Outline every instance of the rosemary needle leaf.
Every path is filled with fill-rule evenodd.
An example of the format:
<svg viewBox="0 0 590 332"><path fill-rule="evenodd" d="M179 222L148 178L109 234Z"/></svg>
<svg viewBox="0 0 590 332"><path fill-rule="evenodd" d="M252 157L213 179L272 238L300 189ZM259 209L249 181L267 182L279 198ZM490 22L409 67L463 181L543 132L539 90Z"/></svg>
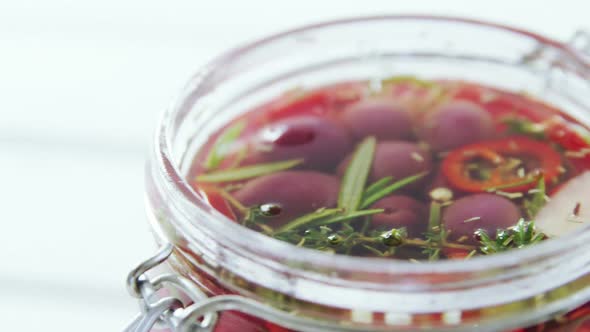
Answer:
<svg viewBox="0 0 590 332"><path fill-rule="evenodd" d="M362 210L344 214L345 215L337 215L329 218L325 220L316 220L310 224L314 226L321 226L336 223L353 219L360 217L372 215L384 212L384 209L369 209L367 210Z"/></svg>
<svg viewBox="0 0 590 332"><path fill-rule="evenodd" d="M268 163L264 163L235 168L234 169L220 170L200 175L196 177L197 182L206 183L212 183L229 182L247 179L264 175L292 168L303 163L303 159L294 159L285 161Z"/></svg>
<svg viewBox="0 0 590 332"><path fill-rule="evenodd" d="M319 219L329 217L341 211L341 209L335 208L333 209L320 209L308 214L302 216L293 220L276 230L275 234L279 234L299 228Z"/></svg>
<svg viewBox="0 0 590 332"><path fill-rule="evenodd" d="M407 177L379 189L369 195L365 195L361 204L361 208L365 208L371 205L382 198L389 195L397 190L418 180L425 176L428 172L423 172L421 173Z"/></svg>
<svg viewBox="0 0 590 332"><path fill-rule="evenodd" d="M239 121L227 128L220 134L214 143L211 149L205 162L205 166L207 170L213 169L219 166L219 164L223 161L224 155L224 151L230 143L236 140L242 133L246 126L246 121Z"/></svg>
<svg viewBox="0 0 590 332"><path fill-rule="evenodd" d="M369 186L368 186L363 195L363 199L364 199L381 190L391 183L390 182L393 180L393 177L389 176L381 179L373 183Z"/></svg>
<svg viewBox="0 0 590 332"><path fill-rule="evenodd" d="M361 204L363 194L365 190L365 186L371 167L374 156L376 145L376 137L368 137L360 143L355 151L349 164L345 172L342 182L338 200L338 207L346 210L346 213L357 211Z"/></svg>

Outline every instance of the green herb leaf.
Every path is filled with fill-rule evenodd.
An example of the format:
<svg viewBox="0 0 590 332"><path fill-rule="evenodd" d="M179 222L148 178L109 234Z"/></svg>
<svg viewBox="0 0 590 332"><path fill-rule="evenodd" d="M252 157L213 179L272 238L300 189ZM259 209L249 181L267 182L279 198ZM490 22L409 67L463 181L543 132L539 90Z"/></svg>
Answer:
<svg viewBox="0 0 590 332"><path fill-rule="evenodd" d="M519 181L518 181L497 186L484 188L486 191L491 192L498 190L508 189L511 188L515 187L529 184L534 182L537 178L536 176L529 176L524 179Z"/></svg>
<svg viewBox="0 0 590 332"><path fill-rule="evenodd" d="M285 161L252 165L231 169L215 171L197 176L196 181L203 183L212 183L229 182L247 179L264 175L292 168L303 163L303 159L294 159Z"/></svg>
<svg viewBox="0 0 590 332"><path fill-rule="evenodd" d="M319 226L331 224L345 221L361 217L366 216L372 215L384 212L384 209L370 209L366 210L361 210L344 214L345 215L340 215L334 216L325 220L317 220L311 223L314 226Z"/></svg>
<svg viewBox="0 0 590 332"><path fill-rule="evenodd" d="M382 198L391 194L397 190L402 188L420 179L425 176L428 172L424 172L416 175L410 176L402 179L390 185L381 188L377 188L373 193L363 195L363 200L360 208L365 208L371 205ZM367 188L367 193L369 190Z"/></svg>
<svg viewBox="0 0 590 332"><path fill-rule="evenodd" d="M534 139L546 139L545 128L542 126L538 125L528 120L517 117L507 117L502 120L503 123L507 125L507 131L514 134L526 135Z"/></svg>
<svg viewBox="0 0 590 332"><path fill-rule="evenodd" d="M441 211L442 207L440 203L433 201L430 206L430 210L428 224L428 229L426 233L427 245L423 251L427 255L430 261L437 260L440 258L441 247L446 240L446 233L441 223Z"/></svg>
<svg viewBox="0 0 590 332"><path fill-rule="evenodd" d="M238 167L241 163L247 156L248 154L248 150L249 150L247 146L243 146L245 147L240 148L236 154L235 158L233 159L231 163L228 167L228 169L230 169Z"/></svg>
<svg viewBox="0 0 590 332"><path fill-rule="evenodd" d="M391 183L390 182L394 179L393 178L392 176L388 176L381 179L371 184L365 191L363 195L363 201L366 197L370 196L376 192L381 190Z"/></svg>
<svg viewBox="0 0 590 332"><path fill-rule="evenodd" d="M547 237L542 233L537 233L533 222L527 222L523 219L520 219L516 225L504 230L505 229L499 229L494 240L483 230L477 230L476 233L479 237L480 245L481 243L480 251L486 254L491 254L500 252L515 248L522 248L522 247L535 244L545 239Z"/></svg>
<svg viewBox="0 0 590 332"><path fill-rule="evenodd" d="M485 254L491 254L503 251L506 249L501 245L500 245L485 232L485 231L481 229L476 231L476 235L479 236L479 240L481 245L480 247L480 251Z"/></svg>
<svg viewBox="0 0 590 332"><path fill-rule="evenodd" d="M360 143L353 155L344 175L342 182L338 200L338 207L344 209L348 213L354 212L360 207L366 183L374 156L376 145L376 141L375 137L368 137Z"/></svg>
<svg viewBox="0 0 590 332"><path fill-rule="evenodd" d="M537 233L534 222L525 222L524 219L520 219L516 226L512 227L514 234L514 244L519 248L528 245L534 244L539 242L545 238L545 235L542 233Z"/></svg>
<svg viewBox="0 0 590 332"><path fill-rule="evenodd" d="M364 244L361 246L363 247L371 252L375 255L379 257L384 257L385 255L385 253L372 246Z"/></svg>
<svg viewBox="0 0 590 332"><path fill-rule="evenodd" d="M276 233L279 234L283 233L300 228L301 227L309 224L314 221L328 217L329 217L342 211L341 209L337 208L331 209L320 209L308 214L302 216L284 225L277 230Z"/></svg>
<svg viewBox="0 0 590 332"><path fill-rule="evenodd" d="M430 210L428 224L428 230L431 232L439 233L441 228L441 204L437 202L432 202L430 206Z"/></svg>
<svg viewBox="0 0 590 332"><path fill-rule="evenodd" d="M472 250L467 254L469 255L465 256L464 260L467 260L471 258L476 254L477 254L477 250Z"/></svg>
<svg viewBox="0 0 590 332"><path fill-rule="evenodd" d="M229 144L236 140L242 133L246 126L246 121L239 121L227 128L220 134L214 143L205 162L205 166L207 170L213 169L219 166L219 165L224 159L226 150Z"/></svg>
<svg viewBox="0 0 590 332"><path fill-rule="evenodd" d="M528 200L529 199L525 200L523 204L527 211L528 216L531 218L535 217L536 215L546 203L546 188L544 176L541 176L537 181L537 183L532 199Z"/></svg>

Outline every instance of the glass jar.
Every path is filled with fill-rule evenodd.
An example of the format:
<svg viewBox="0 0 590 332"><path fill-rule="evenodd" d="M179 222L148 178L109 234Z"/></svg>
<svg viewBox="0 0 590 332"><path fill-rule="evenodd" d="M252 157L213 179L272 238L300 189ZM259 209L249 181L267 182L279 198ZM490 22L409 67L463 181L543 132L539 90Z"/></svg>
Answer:
<svg viewBox="0 0 590 332"><path fill-rule="evenodd" d="M233 118L295 86L316 87L343 81L366 80L376 81L395 75L413 75L428 79L445 78L468 80L513 91L523 91L560 108L584 124L590 125L590 44L587 34L578 33L569 44L510 27L464 19L423 16L384 16L336 21L297 29L260 40L225 53L200 70L192 79L174 105L167 110L160 122L147 170L147 213L157 241L164 247L154 258L130 273L129 285L133 294L144 299L144 314L136 320L135 327L143 324L145 332L156 321L164 322L179 331L210 331L218 313L227 310L240 311L296 331L504 331L552 320L590 301L590 228L586 227L578 233L520 250L461 261L441 261L418 264L403 261L331 255L287 244L240 226L212 208L189 184L186 178L193 157L210 135ZM165 259L168 265L166 277L148 277L145 272ZM174 294L157 292L164 284L170 289L180 289L193 298L179 301ZM561 326L562 331L574 331L576 326ZM268 331L283 331L273 325Z"/></svg>

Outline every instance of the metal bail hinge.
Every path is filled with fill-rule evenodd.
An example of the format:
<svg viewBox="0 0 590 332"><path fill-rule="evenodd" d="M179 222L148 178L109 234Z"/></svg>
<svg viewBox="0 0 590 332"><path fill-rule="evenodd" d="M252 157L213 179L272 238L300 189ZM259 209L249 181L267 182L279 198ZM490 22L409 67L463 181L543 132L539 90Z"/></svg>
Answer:
<svg viewBox="0 0 590 332"><path fill-rule="evenodd" d="M131 295L139 299L141 312L136 317L124 330L124 332L150 332L154 327L166 328L171 332L211 332L217 323L218 313L227 310L236 310L258 318L290 328L307 331L311 330L318 331L311 322L309 328L300 327L301 321L295 316L254 300L238 295L221 295L209 297L195 284L188 279L173 273L155 273L154 268L165 262L173 254L174 248L170 243L164 245L151 257L141 263L128 274L127 281L127 287ZM328 331L335 331L332 329L324 329ZM165 294L160 290L166 289Z"/></svg>
<svg viewBox="0 0 590 332"><path fill-rule="evenodd" d="M175 248L169 243L162 246L153 256L141 263L129 273L126 283L130 294L139 299L141 312L136 317L124 330L124 332L148 332L157 326L167 327L171 332L181 332L190 331L207 332L212 330L217 320L217 315L216 311L206 312L201 311L198 316L193 313L195 305L207 300L207 296L197 287L185 278L171 273L163 273L150 278L148 273L168 259ZM164 287L169 291L166 295L160 292ZM180 294L185 295L188 299L183 300ZM197 318L190 320L186 317ZM172 292L173 289L181 293Z"/></svg>

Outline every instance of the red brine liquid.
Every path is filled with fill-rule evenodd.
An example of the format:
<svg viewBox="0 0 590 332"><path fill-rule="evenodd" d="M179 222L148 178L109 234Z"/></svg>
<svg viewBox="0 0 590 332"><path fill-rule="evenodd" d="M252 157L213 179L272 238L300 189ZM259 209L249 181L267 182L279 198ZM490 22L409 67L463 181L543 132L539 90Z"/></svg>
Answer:
<svg viewBox="0 0 590 332"><path fill-rule="evenodd" d="M527 96L467 82L446 80L426 81L408 77L395 77L376 84L365 82L342 83L307 91L299 88L244 114L216 132L196 156L188 176L196 191L225 216L249 228L294 245L336 254L416 261L459 260L523 248L572 232L584 225L590 212L590 200L584 190L590 185L590 135L585 127L559 110ZM589 305L554 321L521 331L590 331ZM237 331L232 326L240 326L240 331L290 331L242 314L228 313L222 315L216 332Z"/></svg>

